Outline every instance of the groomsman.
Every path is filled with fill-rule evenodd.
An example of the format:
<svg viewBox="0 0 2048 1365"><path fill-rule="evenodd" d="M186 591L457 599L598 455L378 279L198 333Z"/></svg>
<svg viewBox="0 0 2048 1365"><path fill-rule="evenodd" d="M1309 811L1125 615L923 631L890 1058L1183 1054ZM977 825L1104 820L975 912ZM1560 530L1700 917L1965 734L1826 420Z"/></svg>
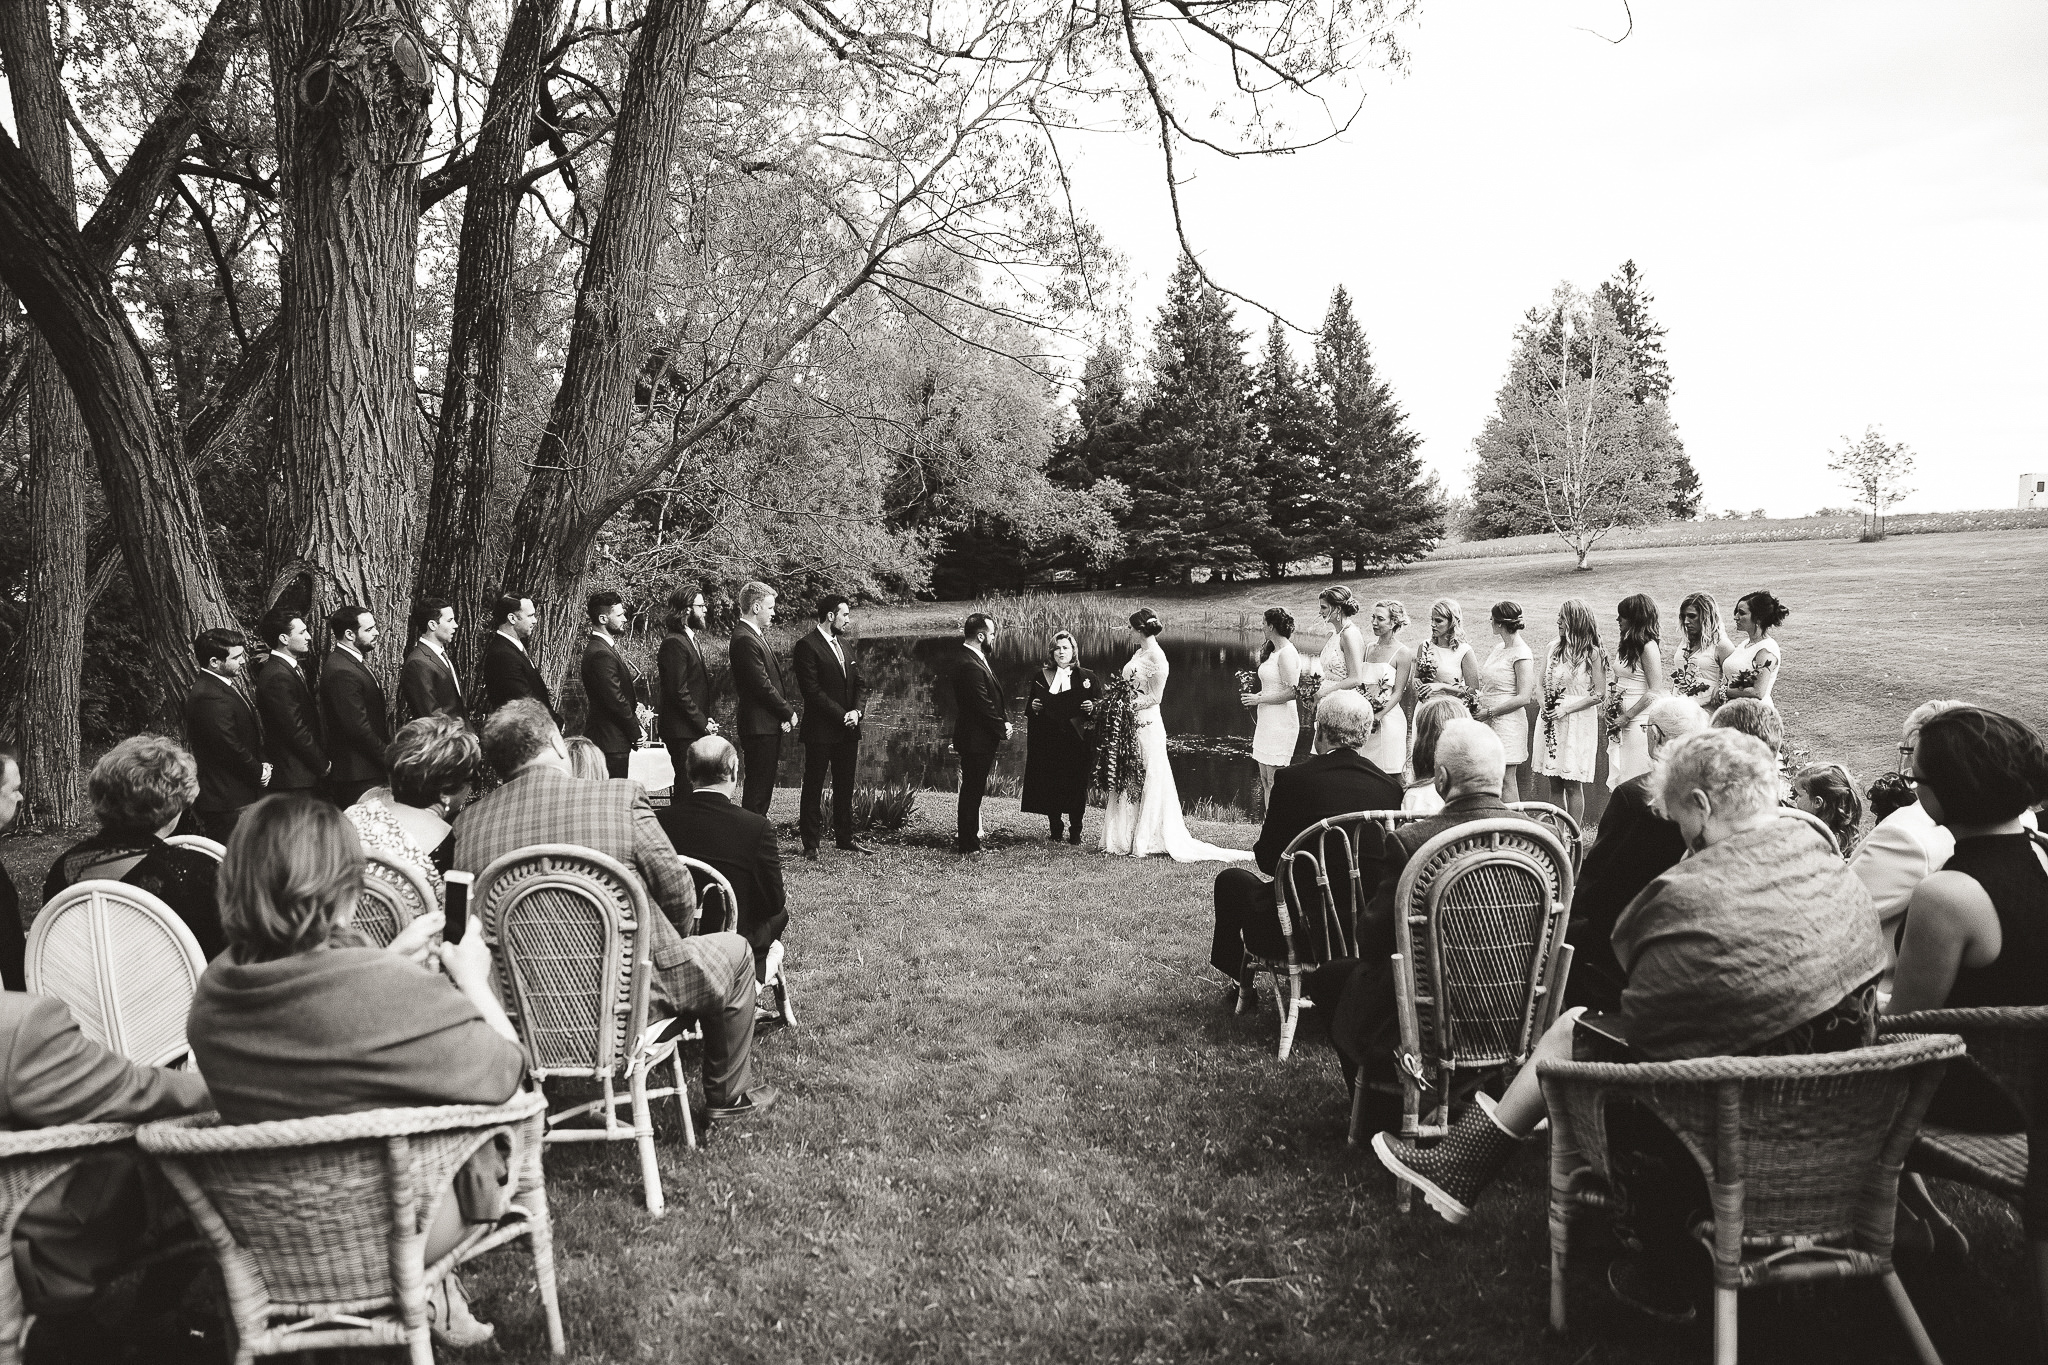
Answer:
<svg viewBox="0 0 2048 1365"><path fill-rule="evenodd" d="M271 653L256 675L257 711L264 730L267 758L274 768L268 790L273 793L287 792L322 793L330 765L322 741L319 708L305 669L312 647L312 634L302 614L287 608L274 608L258 626Z"/></svg>
<svg viewBox="0 0 2048 1365"><path fill-rule="evenodd" d="M799 831L805 857L815 861L823 827L822 788L828 767L833 783L833 830L837 848L860 855L873 852L853 838L852 797L865 694L864 682L842 639L853 618L849 598L834 594L820 600L817 627L796 641L791 660L804 706L799 736L806 753L801 793Z"/></svg>
<svg viewBox="0 0 2048 1365"><path fill-rule="evenodd" d="M961 765L956 851L964 856L981 852L980 837L980 808L997 750L1012 734L1001 687L992 668L992 651L997 635L997 623L985 613L971 614L964 623L963 646L952 670L956 715L954 743Z"/></svg>
<svg viewBox="0 0 2048 1365"><path fill-rule="evenodd" d="M441 599L427 598L418 605L415 618L420 627L402 665L400 679L402 720L409 720L442 713L462 720L464 709L461 686L449 652L458 625L453 605Z"/></svg>
<svg viewBox="0 0 2048 1365"><path fill-rule="evenodd" d="M796 712L787 699L791 692L780 662L768 644L765 633L774 620L777 592L764 582L750 581L741 588L738 601L740 620L731 637L729 660L738 698L740 745L744 760L744 809L766 816L773 797L782 734L790 732Z"/></svg>
<svg viewBox="0 0 2048 1365"><path fill-rule="evenodd" d="M690 744L707 735L718 733L718 725L711 715L710 679L701 650L698 633L707 629L706 605L702 592L679 587L668 596L669 614L665 623L667 633L657 651L658 687L656 702L660 737L676 763L681 763Z"/></svg>
<svg viewBox="0 0 2048 1365"><path fill-rule="evenodd" d="M529 697L541 703L559 726L560 716L546 683L530 656L530 642L539 622L532 598L505 594L497 598L492 615L497 624L491 637L485 641L482 666L485 709L492 714L508 702Z"/></svg>
<svg viewBox="0 0 2048 1365"><path fill-rule="evenodd" d="M213 629L201 633L193 642L200 669L183 708L187 735L199 772L199 793L195 806L200 833L224 843L232 833L243 809L261 797L273 767L263 759L263 735L254 702L243 690L240 681L247 661L244 637L237 631Z"/></svg>
<svg viewBox="0 0 2048 1365"><path fill-rule="evenodd" d="M346 810L365 792L387 781L384 752L391 738L386 696L365 663L380 634L374 615L359 605L347 604L330 613L328 627L333 642L323 666L319 690L323 723L331 761L332 796Z"/></svg>
<svg viewBox="0 0 2048 1365"><path fill-rule="evenodd" d="M627 611L620 593L605 591L591 595L586 606L591 629L581 657L580 675L589 708L583 733L603 752L609 777L620 780L628 775L630 753L639 735L635 694L637 676L615 645L627 629Z"/></svg>

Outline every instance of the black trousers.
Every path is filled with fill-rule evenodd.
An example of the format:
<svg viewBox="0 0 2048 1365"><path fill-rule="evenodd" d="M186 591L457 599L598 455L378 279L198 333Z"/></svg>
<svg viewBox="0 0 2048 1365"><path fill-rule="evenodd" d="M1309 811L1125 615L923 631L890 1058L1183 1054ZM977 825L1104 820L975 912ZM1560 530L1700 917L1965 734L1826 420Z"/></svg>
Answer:
<svg viewBox="0 0 2048 1365"><path fill-rule="evenodd" d="M603 751L608 777L615 779L628 778L630 750L616 752Z"/></svg>
<svg viewBox="0 0 2048 1365"><path fill-rule="evenodd" d="M237 825L245 807L239 807L231 810L219 811L195 810L194 814L201 834L224 845L232 834Z"/></svg>
<svg viewBox="0 0 2048 1365"><path fill-rule="evenodd" d="M983 753L964 753L960 754L961 772L958 809L957 848L962 852L979 849L980 811L989 775L995 762L995 751Z"/></svg>
<svg viewBox="0 0 2048 1365"><path fill-rule="evenodd" d="M764 816L768 814L776 782L781 735L778 731L767 734L742 736L740 742L743 761L743 788L741 805L745 809Z"/></svg>
<svg viewBox="0 0 2048 1365"><path fill-rule="evenodd" d="M832 819L835 842L843 846L853 840L853 819L852 806L858 748L858 734L851 735L833 744L806 742L804 771L801 790L799 832L802 845L807 849L817 848L822 838L823 820L822 800L825 775L829 767L833 788Z"/></svg>
<svg viewBox="0 0 2048 1365"><path fill-rule="evenodd" d="M1287 947L1279 926L1276 904L1277 884L1248 869L1233 866L1219 873L1214 884L1214 922L1211 957L1211 965L1233 981L1241 977L1246 949L1263 956L1284 956Z"/></svg>
<svg viewBox="0 0 2048 1365"><path fill-rule="evenodd" d="M329 787L335 804L345 810L357 803L364 793L374 788L385 785L385 779L372 779L359 781L332 781Z"/></svg>
<svg viewBox="0 0 2048 1365"><path fill-rule="evenodd" d="M1328 962L1307 977L1304 988L1317 1007L1330 1020L1329 1033L1348 1087L1360 1081L1385 1082L1395 1079L1394 1055L1399 1046L1399 1025L1391 961L1388 955L1377 954L1367 959L1344 958Z"/></svg>

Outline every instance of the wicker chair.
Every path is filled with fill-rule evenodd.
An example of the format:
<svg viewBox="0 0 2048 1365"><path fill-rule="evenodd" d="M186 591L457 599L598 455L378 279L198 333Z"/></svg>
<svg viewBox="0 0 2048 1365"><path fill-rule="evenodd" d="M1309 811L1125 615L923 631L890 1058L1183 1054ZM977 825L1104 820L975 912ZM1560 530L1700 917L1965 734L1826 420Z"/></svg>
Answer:
<svg viewBox="0 0 2048 1365"><path fill-rule="evenodd" d="M1565 846L1570 856L1571 867L1574 879L1582 869L1586 842L1581 824L1562 808L1546 802L1525 801L1511 804L1509 808L1528 816L1549 828Z"/></svg>
<svg viewBox="0 0 2048 1365"><path fill-rule="evenodd" d="M537 1081L570 1076L599 1083L599 1099L548 1114L546 1142L633 1141L638 1145L647 1209L657 1215L666 1210L654 1143L650 1100L675 1098L688 1147L697 1145L679 1046L684 1037L673 1019L648 1020L652 973L649 955L652 908L636 875L612 859L586 847L540 844L497 858L478 876L472 904L496 960L500 998L518 1029ZM672 1070L673 1085L650 1090L648 1074L665 1062ZM630 1105L631 1123L620 1122L619 1106ZM596 1127L569 1125L586 1117L600 1120Z"/></svg>
<svg viewBox="0 0 2048 1365"><path fill-rule="evenodd" d="M388 946L400 931L420 915L439 908L439 902L424 874L409 862L393 858L376 850L365 850L364 886L352 924L376 946Z"/></svg>
<svg viewBox="0 0 2048 1365"><path fill-rule="evenodd" d="M184 1022L206 962L188 927L157 896L122 882L94 879L77 882L46 903L37 916L27 938L26 983L29 991L62 1000L86 1036L140 1065L170 1065L188 1053Z"/></svg>
<svg viewBox="0 0 2048 1365"><path fill-rule="evenodd" d="M225 854L225 846L220 842L204 836L188 835L173 835L163 840L168 846L195 849L206 854L218 862L223 861Z"/></svg>
<svg viewBox="0 0 2048 1365"><path fill-rule="evenodd" d="M1879 1278L1921 1361L1939 1365L1939 1358L1893 1268L1891 1256L1897 1187L1902 1166L1947 1060L1962 1053L1962 1040L1952 1035L1898 1036L1875 1047L1835 1053L1623 1064L1544 1060L1538 1067L1551 1125L1551 1326L1560 1333L1566 1326L1565 1279L1571 1214L1579 1206L1612 1207L1614 1190L1605 1111L1610 1100L1630 1097L1650 1109L1689 1149L1708 1179L1713 1221L1698 1231L1713 1257L1715 1362L1730 1365L1737 1360L1737 1303L1740 1289L1767 1285L1858 1277Z"/></svg>
<svg viewBox="0 0 2048 1365"><path fill-rule="evenodd" d="M1403 1097L1402 1136L1413 1141L1447 1133L1452 1105L1488 1075L1521 1067L1557 1012L1570 969L1570 951L1562 936L1573 885L1571 855L1549 827L1516 817L1464 822L1430 839L1410 857L1398 886L1394 978L1401 1045L1396 1064ZM1366 1086L1354 1094L1350 1141L1364 1138ZM1409 1185L1398 1190L1400 1206L1407 1209Z"/></svg>
<svg viewBox="0 0 2048 1365"><path fill-rule="evenodd" d="M730 880L712 864L683 855L678 856L690 872L701 901L715 897L722 908L714 918L712 905L703 905L700 912L700 921L705 924L718 923L723 931L736 931L738 916L738 898ZM797 1022L786 965L778 953L774 972L770 979L758 983L760 989L775 991L779 1016L784 1025L794 1028Z"/></svg>
<svg viewBox="0 0 2048 1365"><path fill-rule="evenodd" d="M0 1134L0 1247L10 1246L18 1217L44 1189L93 1153L132 1144L136 1129L130 1124L76 1124ZM24 1300L14 1272L12 1256L0 1256L0 1365L18 1365L27 1318Z"/></svg>
<svg viewBox="0 0 2048 1365"><path fill-rule="evenodd" d="M1907 1169L1978 1186L2019 1206L2028 1242L2042 1347L2048 1351L2048 1006L1923 1011L1886 1017L1880 1021L1881 1033L1952 1033L1963 1037L1970 1059L2011 1099L2026 1120L2026 1132L2006 1135L1970 1133L1924 1124L1907 1159Z"/></svg>
<svg viewBox="0 0 2048 1365"><path fill-rule="evenodd" d="M1277 862L1276 911L1286 953L1276 957L1245 951L1243 972L1250 983L1260 975L1273 976L1281 1014L1277 1060L1289 1059L1302 1009L1310 1004L1303 996L1302 976L1331 959L1356 954L1356 916L1370 890L1362 885L1359 866L1362 840L1368 827L1376 827L1382 839L1399 825L1421 818L1396 810L1372 810L1329 817L1306 828L1289 843ZM1240 991L1235 1011L1246 1009L1248 992Z"/></svg>
<svg viewBox="0 0 2048 1365"><path fill-rule="evenodd" d="M171 1182L218 1259L238 1337L237 1365L264 1356L341 1347L407 1347L417 1365L432 1363L427 1310L427 1292L458 1266L508 1242L527 1238L554 1354L565 1351L552 1254L552 1235L541 1164L545 1099L529 1093L500 1106L439 1106L226 1126L214 1114L146 1124L135 1137ZM425 1263L427 1233L459 1167L500 1134L511 1139L512 1208L496 1224L473 1226L456 1248L431 1265Z"/></svg>

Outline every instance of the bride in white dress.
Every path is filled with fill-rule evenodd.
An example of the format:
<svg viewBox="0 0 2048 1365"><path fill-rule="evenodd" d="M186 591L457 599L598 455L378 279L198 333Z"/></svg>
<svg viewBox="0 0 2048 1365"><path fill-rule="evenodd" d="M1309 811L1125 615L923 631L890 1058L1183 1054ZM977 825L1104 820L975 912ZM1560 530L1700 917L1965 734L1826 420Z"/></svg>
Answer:
<svg viewBox="0 0 2048 1365"><path fill-rule="evenodd" d="M1163 625L1150 609L1141 609L1130 618L1135 648L1122 673L1135 687L1133 732L1145 772L1140 794L1135 800L1116 790L1108 795L1103 843L1105 853L1143 857L1164 852L1179 862L1250 860L1251 852L1221 848L1195 839L1187 830L1167 752L1166 739L1159 709L1169 671L1168 661L1156 638Z"/></svg>

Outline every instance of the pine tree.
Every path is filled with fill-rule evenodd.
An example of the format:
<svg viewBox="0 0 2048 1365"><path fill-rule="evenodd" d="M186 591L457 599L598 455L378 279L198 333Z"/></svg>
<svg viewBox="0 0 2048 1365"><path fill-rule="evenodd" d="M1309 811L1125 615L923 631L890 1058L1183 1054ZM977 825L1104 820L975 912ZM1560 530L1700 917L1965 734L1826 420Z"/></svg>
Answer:
<svg viewBox="0 0 2048 1365"><path fill-rule="evenodd" d="M1630 397L1639 407L1653 400L1668 403L1673 380L1662 342L1668 331L1651 317L1649 309L1655 298L1645 287L1638 268L1632 259L1625 261L1612 278L1600 286L1598 293L1609 304L1627 349L1627 361L1636 378ZM1673 518L1690 519L1697 515L1702 495L1702 485L1674 429L1672 433L1671 468L1672 496L1668 507Z"/></svg>
<svg viewBox="0 0 2048 1365"><path fill-rule="evenodd" d="M1340 284L1333 293L1316 346L1315 391L1322 430L1318 460L1319 474L1309 510L1331 555L1333 573L1348 559L1357 567L1398 563L1420 557L1443 532L1443 498L1416 455L1421 438L1409 429L1388 383L1375 372L1368 342L1354 315L1348 293Z"/></svg>
<svg viewBox="0 0 2048 1365"><path fill-rule="evenodd" d="M1255 547L1270 577L1285 577L1291 563L1320 549L1312 513L1316 490L1316 444L1319 432L1314 398L1291 351L1283 325L1276 319L1269 325L1266 346L1253 377L1249 406L1253 434L1258 447L1256 471L1266 489L1266 525Z"/></svg>

